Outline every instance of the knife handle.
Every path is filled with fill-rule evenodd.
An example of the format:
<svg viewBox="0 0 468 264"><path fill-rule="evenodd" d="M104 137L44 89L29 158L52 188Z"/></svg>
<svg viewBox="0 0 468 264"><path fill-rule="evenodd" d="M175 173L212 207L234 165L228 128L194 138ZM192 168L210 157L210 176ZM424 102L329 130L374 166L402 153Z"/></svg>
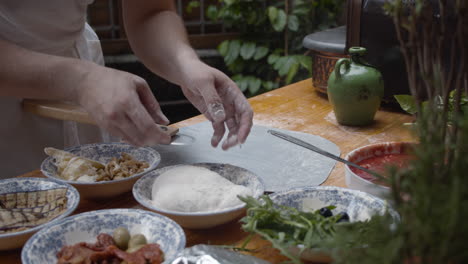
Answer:
<svg viewBox="0 0 468 264"><path fill-rule="evenodd" d="M41 116L61 120L75 121L81 123L91 124L96 125L93 119L89 115L86 111L79 106L65 102L55 101L40 100L24 99L22 105L24 111L32 113ZM177 134L180 129L172 127L167 126L159 125L164 132L168 133L171 137Z"/></svg>

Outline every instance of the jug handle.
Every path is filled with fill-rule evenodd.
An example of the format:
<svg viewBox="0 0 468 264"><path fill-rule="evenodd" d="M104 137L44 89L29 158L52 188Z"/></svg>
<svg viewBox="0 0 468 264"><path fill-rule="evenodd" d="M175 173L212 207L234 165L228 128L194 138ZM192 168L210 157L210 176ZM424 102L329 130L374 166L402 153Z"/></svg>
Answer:
<svg viewBox="0 0 468 264"><path fill-rule="evenodd" d="M340 59L336 62L334 70L337 77L337 78L341 78L341 76L340 69L342 64L346 64L344 65L348 68L350 64L350 62L348 58L342 58Z"/></svg>

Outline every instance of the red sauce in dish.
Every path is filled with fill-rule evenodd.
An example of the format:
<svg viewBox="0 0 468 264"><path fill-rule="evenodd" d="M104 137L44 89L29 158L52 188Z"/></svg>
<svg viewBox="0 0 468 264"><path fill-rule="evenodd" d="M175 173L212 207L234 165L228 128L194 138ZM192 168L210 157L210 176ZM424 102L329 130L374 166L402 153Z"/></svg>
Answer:
<svg viewBox="0 0 468 264"><path fill-rule="evenodd" d="M387 169L390 167L397 167L398 169L407 168L410 160L414 158L414 156L409 154L402 153L400 154L386 154L381 156L377 156L365 159L356 163L361 166L377 173L383 176L387 173ZM384 182L380 181L373 176L363 171L356 168L351 167L351 170L360 177L369 181L383 185L387 185Z"/></svg>

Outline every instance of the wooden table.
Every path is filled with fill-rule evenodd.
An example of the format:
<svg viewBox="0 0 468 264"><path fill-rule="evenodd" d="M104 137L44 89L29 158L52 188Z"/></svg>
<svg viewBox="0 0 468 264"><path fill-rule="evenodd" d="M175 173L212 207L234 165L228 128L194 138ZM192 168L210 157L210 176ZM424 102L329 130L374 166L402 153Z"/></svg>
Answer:
<svg viewBox="0 0 468 264"><path fill-rule="evenodd" d="M254 97L249 100L255 112L254 120L255 124L309 133L323 137L337 144L340 148L343 156L354 148L373 143L388 141L410 141L414 138L401 124L411 121L411 117L403 114L381 110L376 115L375 121L372 125L363 127L349 127L338 125L336 121L331 107L326 98L316 93L309 79ZM201 243L221 245L232 245L239 246L247 234L241 231L239 222L234 221L225 225L207 230L185 230L188 247ZM131 193L127 193L113 199L105 201L94 201L82 200L75 213L79 213L92 210L115 208L141 208L134 199ZM269 261L274 264L279 263L285 260L276 250L272 249L268 243L256 236L249 245L249 249L255 249L253 255ZM344 174L344 168L343 164L337 164L323 185L331 185L345 187ZM20 250L0 252L0 263L20 263ZM172 125L180 128L198 123L206 120L202 115ZM37 170L18 177L43 177L39 170Z"/></svg>

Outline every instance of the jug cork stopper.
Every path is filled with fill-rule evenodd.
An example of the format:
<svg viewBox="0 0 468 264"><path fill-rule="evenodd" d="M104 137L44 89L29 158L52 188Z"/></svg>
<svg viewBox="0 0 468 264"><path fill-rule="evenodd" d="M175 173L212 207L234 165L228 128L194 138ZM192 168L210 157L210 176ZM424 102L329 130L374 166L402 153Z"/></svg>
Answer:
<svg viewBox="0 0 468 264"><path fill-rule="evenodd" d="M349 50L349 54L353 55L357 55L362 56L366 53L366 48L362 47L350 47Z"/></svg>

